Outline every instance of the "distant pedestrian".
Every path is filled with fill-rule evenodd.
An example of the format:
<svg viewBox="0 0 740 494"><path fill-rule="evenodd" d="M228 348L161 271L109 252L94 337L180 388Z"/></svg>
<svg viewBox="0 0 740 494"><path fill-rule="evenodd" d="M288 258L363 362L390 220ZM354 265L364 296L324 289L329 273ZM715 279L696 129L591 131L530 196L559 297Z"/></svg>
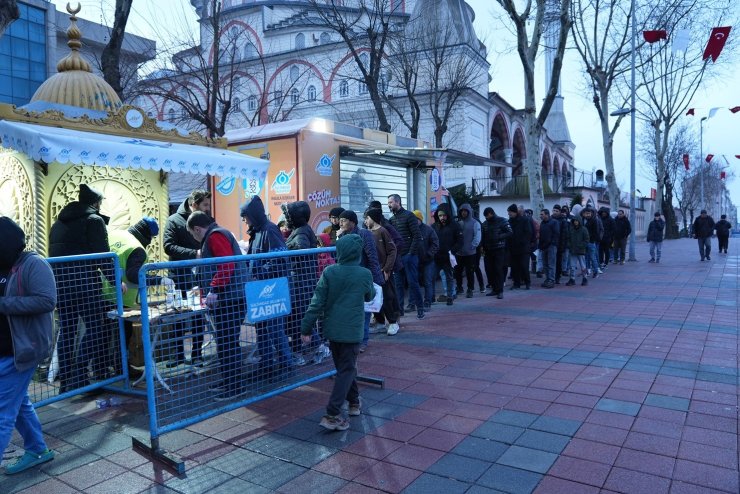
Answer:
<svg viewBox="0 0 740 494"><path fill-rule="evenodd" d="M509 220L512 230L512 234L507 240L507 246L509 253L513 282L511 290L518 289L525 285L526 289L530 288L531 283L529 269L529 264L531 248L531 241L533 229L530 219L524 215L515 204L511 204L507 209Z"/></svg>
<svg viewBox="0 0 740 494"><path fill-rule="evenodd" d="M718 241L718 252L727 254L727 250L729 242L729 238L732 227L731 223L728 222L725 214L722 214L720 220L715 225L715 229Z"/></svg>
<svg viewBox="0 0 740 494"><path fill-rule="evenodd" d="M561 207L557 204L555 204L552 211L551 218L559 224L559 236L557 246L556 263L555 280L555 284L560 284L560 279L563 273L567 274L568 256L567 249L569 230L569 221L562 213Z"/></svg>
<svg viewBox="0 0 740 494"><path fill-rule="evenodd" d="M705 260L711 260L710 254L711 252L711 237L713 233L715 225L714 221L711 216L708 215L706 210L701 210L700 216L696 218L693 224L693 228L694 236L698 241L701 262Z"/></svg>
<svg viewBox="0 0 740 494"><path fill-rule="evenodd" d="M560 231L559 223L551 218L550 213L548 209L542 209L540 213L541 222L540 225L540 231L539 248L540 252L543 257L543 271L545 275L545 282L541 285L545 288L553 288L555 284L555 274L557 259L557 244L559 240Z"/></svg>
<svg viewBox="0 0 740 494"><path fill-rule="evenodd" d="M421 283L424 288L423 292L424 302L424 310L427 311L431 309L431 304L434 300L434 284L436 280L436 273L434 259L439 249L439 240L435 230L424 222L423 217L423 213L419 210L414 210L414 214L418 219L420 232L422 239L422 247L419 258L419 272L421 275Z"/></svg>
<svg viewBox="0 0 740 494"><path fill-rule="evenodd" d="M477 249L481 241L481 228L480 224L473 216L473 211L470 205L466 203L460 206L459 211L459 219L458 223L461 228L463 236L462 245L457 254L457 262L460 267L456 275L457 289L458 293L462 293L463 272L467 281L467 285L466 298L472 298L475 286L476 255Z"/></svg>
<svg viewBox="0 0 740 494"><path fill-rule="evenodd" d="M462 246L462 232L457 222L453 221L447 204L441 204L434 213L434 223L432 226L436 233L439 241L439 249L434 259L435 267L435 271L443 273L444 277L443 285L446 293L446 305L453 305L453 301L456 295L455 290L455 283L450 256L456 254Z"/></svg>
<svg viewBox="0 0 740 494"><path fill-rule="evenodd" d="M594 209L588 204L581 212L582 221L583 225L589 232L590 237L586 260L591 273L594 278L603 273L599 265L598 258L598 251L603 233L603 226L600 219L595 213Z"/></svg>
<svg viewBox="0 0 740 494"><path fill-rule="evenodd" d="M53 272L47 261L34 252L24 252L26 245L26 233L9 217L0 217L0 320L0 457L5 452L14 429L18 430L24 442L25 453L15 462L5 467L5 474L16 474L54 458L54 452L48 449L42 434L42 427L28 394L28 387L38 364L50 356L52 345L53 314L57 298L57 289Z"/></svg>
<svg viewBox="0 0 740 494"><path fill-rule="evenodd" d="M491 290L486 296L495 296L499 299L503 299L503 294L505 271L506 244L507 240L512 234L512 229L507 219L503 217L496 215L494 209L489 207L484 210L485 221L483 222L482 237L485 270Z"/></svg>
<svg viewBox="0 0 740 494"><path fill-rule="evenodd" d="M604 206L599 209L599 219L601 220L603 231L599 246L599 264L602 269L606 268L609 263L612 251L612 246L614 238L615 221L611 216L609 208Z"/></svg>
<svg viewBox="0 0 740 494"><path fill-rule="evenodd" d="M397 254L397 249L387 229L382 226L382 210L377 208L370 208L365 213L365 224L375 239L378 258L385 282L382 286L383 292L383 302L381 311L375 314L376 322L376 327L384 328L388 335L392 336L398 333L399 329L398 320L400 316L400 311L394 283L392 278ZM384 326L387 321L387 328Z"/></svg>
<svg viewBox="0 0 740 494"><path fill-rule="evenodd" d="M569 280L565 285L570 286L575 285L576 269L579 269L582 276L582 286L588 285L588 271L586 263L586 256L590 239L588 231L582 226L580 217L575 216L571 221L571 227L569 231L568 248L571 259L569 264L570 268L569 273Z"/></svg>
<svg viewBox="0 0 740 494"><path fill-rule="evenodd" d="M402 237L404 245L399 251L402 260L403 268L401 272L396 274L395 282L399 305L403 311L404 293L404 279L408 285L409 293L409 301L416 307L418 319L424 319L423 299L419 284L419 259L422 246L422 240L417 219L412 212L402 208L401 197L397 194L390 194L388 198L388 207L393 215L389 221Z"/></svg>
<svg viewBox="0 0 740 494"><path fill-rule="evenodd" d="M614 258L615 262L624 265L626 250L627 241L631 233L631 224L624 211L620 209L615 220L614 229Z"/></svg>
<svg viewBox="0 0 740 494"><path fill-rule="evenodd" d="M662 244L664 236L665 222L661 217L661 213L657 212L654 215L654 220L650 222L648 229L647 237L650 247L650 253L651 259L647 262L654 263L660 263Z"/></svg>
<svg viewBox="0 0 740 494"><path fill-rule="evenodd" d="M326 411L320 422L320 426L330 430L347 430L350 426L348 420L341 416L341 408L347 400L349 416L359 416L361 412L361 402L356 378L357 372L357 360L363 335L364 302L371 301L375 294L372 275L369 270L360 266L363 249L363 239L357 234L340 235L336 243L337 251L337 263L326 268L318 282L309 307L302 321L301 330L304 343L310 343L313 329L318 319L322 317L324 337L329 340L332 357L337 371Z"/></svg>

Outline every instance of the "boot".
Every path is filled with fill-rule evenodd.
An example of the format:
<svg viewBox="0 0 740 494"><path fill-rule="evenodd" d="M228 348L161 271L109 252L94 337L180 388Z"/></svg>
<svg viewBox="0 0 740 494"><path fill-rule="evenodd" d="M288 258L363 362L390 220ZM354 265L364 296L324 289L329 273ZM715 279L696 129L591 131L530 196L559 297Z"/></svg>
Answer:
<svg viewBox="0 0 740 494"><path fill-rule="evenodd" d="M582 281L581 286L587 286L588 284L588 280L585 276Z"/></svg>

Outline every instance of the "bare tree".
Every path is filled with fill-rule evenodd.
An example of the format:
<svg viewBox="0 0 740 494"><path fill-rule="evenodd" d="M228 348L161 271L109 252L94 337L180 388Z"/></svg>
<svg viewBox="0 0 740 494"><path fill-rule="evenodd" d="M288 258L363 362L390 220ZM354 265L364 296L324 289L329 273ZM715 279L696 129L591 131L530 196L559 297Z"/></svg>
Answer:
<svg viewBox="0 0 740 494"><path fill-rule="evenodd" d="M124 99L124 85L122 84L121 65L121 50L125 35L125 31L133 0L115 0L114 21L108 42L103 50L101 57L101 66L103 75L105 80L122 99Z"/></svg>
<svg viewBox="0 0 740 494"><path fill-rule="evenodd" d="M650 125L650 135L652 139L657 169L656 173L658 194L656 208L665 214L667 225L675 224L675 215L672 202L663 202L671 197L666 194L666 160L670 149L671 133L679 120L691 105L694 95L706 79L718 73L716 64L702 58L707 32L714 26L720 25L734 3L734 0L693 0L689 2L675 2L669 12L654 19L654 24L671 32L691 28L692 35L688 47L682 51L676 51L667 43L656 43L645 46L637 55L641 62L639 67L640 89L637 93L639 104L637 110L639 116ZM678 233L668 231L669 235Z"/></svg>
<svg viewBox="0 0 740 494"><path fill-rule="evenodd" d="M336 0L323 1L319 0L307 0L317 17L312 25L337 33L345 44L361 75L361 80L365 85L379 124L379 130L388 132L392 130L384 105L383 91L387 80L383 79L383 66L391 38L402 33L404 20L399 9L403 2L395 2L391 0L358 0L356 5L344 7L344 2ZM368 54L367 60L360 56L364 53Z"/></svg>
<svg viewBox="0 0 740 494"><path fill-rule="evenodd" d="M0 4L0 35L1 37L5 30L12 22L20 17L20 12L16 0L3 0Z"/></svg>
<svg viewBox="0 0 740 494"><path fill-rule="evenodd" d="M523 10L519 13L515 0L495 0L507 14L515 29L517 41L517 50L524 72L525 107L522 116L525 124L527 157L526 162L531 204L536 213L545 208L540 157L540 143L543 127L557 94L566 43L571 27L570 6L572 0L527 0ZM537 110L535 88L535 66L547 17L550 23L549 29L557 29L556 46L551 47L554 51L552 69L547 92L538 114Z"/></svg>

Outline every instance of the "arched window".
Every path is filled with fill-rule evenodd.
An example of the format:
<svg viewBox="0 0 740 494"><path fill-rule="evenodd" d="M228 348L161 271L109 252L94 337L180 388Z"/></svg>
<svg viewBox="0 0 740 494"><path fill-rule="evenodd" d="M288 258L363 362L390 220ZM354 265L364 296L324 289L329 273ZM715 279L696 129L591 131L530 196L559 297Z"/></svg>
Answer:
<svg viewBox="0 0 740 494"><path fill-rule="evenodd" d="M299 69L297 66L293 65L290 69L290 79L292 83L294 83L298 80L299 76Z"/></svg>
<svg viewBox="0 0 740 494"><path fill-rule="evenodd" d="M341 80L339 86L339 96L340 98L344 98L349 96L349 85L347 81L345 80Z"/></svg>
<svg viewBox="0 0 740 494"><path fill-rule="evenodd" d="M240 100L238 97L234 97L232 101L232 107L233 111L240 111Z"/></svg>
<svg viewBox="0 0 740 494"><path fill-rule="evenodd" d="M299 103L300 96L299 98L299 92L297 88L293 88L290 93L291 105L295 105Z"/></svg>
<svg viewBox="0 0 740 494"><path fill-rule="evenodd" d="M148 111L147 113L147 117L150 118L154 118L154 113L152 111Z"/></svg>
<svg viewBox="0 0 740 494"><path fill-rule="evenodd" d="M304 49L305 47L305 35L302 33L300 33L296 35L295 40L295 49Z"/></svg>
<svg viewBox="0 0 740 494"><path fill-rule="evenodd" d="M360 95L364 95L368 93L368 89L366 83L362 82L363 81L358 81L358 92Z"/></svg>
<svg viewBox="0 0 740 494"><path fill-rule="evenodd" d="M174 123L176 119L175 112L176 111L172 108L171 107L168 111L168 120L170 123Z"/></svg>
<svg viewBox="0 0 740 494"><path fill-rule="evenodd" d="M320 36L320 44L326 44L330 42L331 40L330 34L326 32L322 32Z"/></svg>
<svg viewBox="0 0 740 494"><path fill-rule="evenodd" d="M248 101L247 102L249 111L255 111L257 108L257 100L256 96L252 95L248 97Z"/></svg>
<svg viewBox="0 0 740 494"><path fill-rule="evenodd" d="M275 90L273 94L273 103L275 106L279 106L282 104L283 100L283 94L282 90Z"/></svg>
<svg viewBox="0 0 740 494"><path fill-rule="evenodd" d="M234 39L238 36L239 32L239 30L237 26L232 26L230 30L230 34L232 38L233 39Z"/></svg>
<svg viewBox="0 0 740 494"><path fill-rule="evenodd" d="M247 43L244 49L244 58L247 59L251 59L255 58L259 55L255 46L251 41L247 41Z"/></svg>
<svg viewBox="0 0 740 494"><path fill-rule="evenodd" d="M316 87L312 85L309 85L307 89L307 97L308 101L315 101L316 99Z"/></svg>

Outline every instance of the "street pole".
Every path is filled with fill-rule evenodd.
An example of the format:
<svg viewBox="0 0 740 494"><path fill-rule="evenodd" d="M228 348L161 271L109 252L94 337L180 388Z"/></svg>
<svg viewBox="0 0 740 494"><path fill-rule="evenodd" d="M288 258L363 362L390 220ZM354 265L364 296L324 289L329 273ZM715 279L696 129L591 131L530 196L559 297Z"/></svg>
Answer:
<svg viewBox="0 0 740 494"><path fill-rule="evenodd" d="M635 188L636 142L636 97L635 93L636 81L635 69L636 61L635 45L636 33L636 19L635 0L631 0L631 103L631 115L630 170L630 218L631 230L629 242L629 254L628 261L636 261L635 250L636 233Z"/></svg>
<svg viewBox="0 0 740 494"><path fill-rule="evenodd" d="M700 160L699 164L700 178L700 204L702 210L706 208L705 200L704 185L704 174L702 169L705 159L703 151L703 122L709 117L703 117L700 121Z"/></svg>

